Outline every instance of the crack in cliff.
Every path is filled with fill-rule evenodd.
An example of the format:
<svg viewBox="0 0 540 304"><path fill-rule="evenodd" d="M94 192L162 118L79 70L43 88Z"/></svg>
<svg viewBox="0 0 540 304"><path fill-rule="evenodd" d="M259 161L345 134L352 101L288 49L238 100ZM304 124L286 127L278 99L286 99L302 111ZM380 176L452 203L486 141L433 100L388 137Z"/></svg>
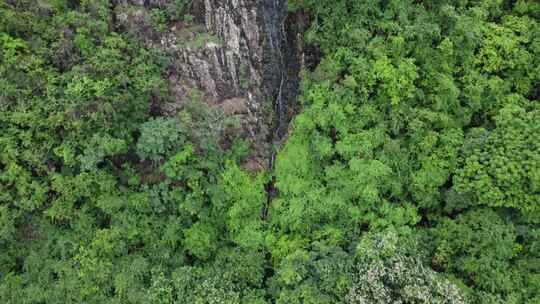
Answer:
<svg viewBox="0 0 540 304"><path fill-rule="evenodd" d="M285 62L282 50L284 40L285 41L283 1L279 0L264 0L262 4L263 18L263 22L266 35L266 64L267 68L264 69L265 74L265 85L272 101L273 118L271 122L271 130L267 139L268 150L268 171L270 175L270 179L265 186L266 194L266 201L262 211L261 219L266 220L268 216L268 210L272 201L277 195L277 190L275 187L275 175L273 174L275 163L275 159L278 148L277 143L279 142L284 121L283 94L283 87L285 80Z"/></svg>
<svg viewBox="0 0 540 304"><path fill-rule="evenodd" d="M305 11L291 12L286 11L286 0L263 0L264 22L266 37L266 58L264 69L267 74L263 81L267 89L267 93L272 99L273 118L271 124L271 130L267 139L268 151L268 166L267 171L270 177L265 189L267 194L266 202L261 215L262 219L266 220L268 216L268 211L273 200L279 195L278 190L275 186L276 178L274 173L277 154L286 140L291 122L299 108L297 98L299 92L300 72L303 67L311 68L306 59L312 58L311 54L306 55L304 51L314 51L303 43L303 35L309 25L310 17Z"/></svg>
<svg viewBox="0 0 540 304"><path fill-rule="evenodd" d="M109 30L112 32L116 32L117 30L117 24L116 7L117 5L116 0L113 0L109 2L108 10L109 8Z"/></svg>

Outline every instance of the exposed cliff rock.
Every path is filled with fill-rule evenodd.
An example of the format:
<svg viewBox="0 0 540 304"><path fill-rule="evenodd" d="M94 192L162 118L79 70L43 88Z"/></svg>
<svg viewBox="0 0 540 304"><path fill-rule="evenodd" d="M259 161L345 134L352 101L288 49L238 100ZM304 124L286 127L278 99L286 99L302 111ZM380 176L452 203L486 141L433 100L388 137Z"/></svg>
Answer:
<svg viewBox="0 0 540 304"><path fill-rule="evenodd" d="M251 168L267 168L269 164L271 143L278 137L282 136L289 120L289 110L291 101L295 99L297 87L296 80L301 64L302 57L299 53L302 49L296 37L299 24L286 19L283 0L194 0L189 8L194 20L168 22L165 28L157 29L151 18L156 9L163 10L174 10L175 0L118 0L115 7L117 25L138 35L148 46L161 49L169 55L172 60L167 76L175 101L161 106L161 113L173 114L192 98L194 90L209 105L222 108L227 115L238 116L242 125L242 134L253 144L254 152L247 166ZM295 32L290 34L286 28L292 24ZM283 43L294 43L285 48Z"/></svg>

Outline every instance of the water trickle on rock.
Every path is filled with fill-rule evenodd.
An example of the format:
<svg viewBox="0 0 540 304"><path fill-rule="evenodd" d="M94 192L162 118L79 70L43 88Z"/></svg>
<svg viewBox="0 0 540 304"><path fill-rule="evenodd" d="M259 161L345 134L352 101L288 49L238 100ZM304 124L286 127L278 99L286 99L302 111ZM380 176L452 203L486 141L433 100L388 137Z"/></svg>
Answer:
<svg viewBox="0 0 540 304"><path fill-rule="evenodd" d="M171 59L170 68L165 72L174 101L160 106L159 111L164 115L173 115L182 108L185 103L193 98L194 92L205 104L223 109L226 115L238 118L242 126L239 135L248 139L252 146L252 154L246 161L246 169L251 170L272 169L275 148L287 132L295 104L298 87L298 74L302 66L303 50L301 40L302 22L286 12L284 0L193 0L190 12L194 17L192 22L176 21L168 25L166 30L159 32L152 30L147 18L153 9L170 9L175 0L115 0L116 26L137 34L147 46L163 50Z"/></svg>

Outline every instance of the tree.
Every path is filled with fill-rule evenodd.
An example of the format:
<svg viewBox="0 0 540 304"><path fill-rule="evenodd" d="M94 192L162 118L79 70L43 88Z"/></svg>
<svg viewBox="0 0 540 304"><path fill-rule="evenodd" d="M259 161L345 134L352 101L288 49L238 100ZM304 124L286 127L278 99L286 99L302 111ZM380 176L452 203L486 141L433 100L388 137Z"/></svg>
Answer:
<svg viewBox="0 0 540 304"><path fill-rule="evenodd" d="M487 206L513 208L520 211L527 220L536 223L540 222L540 198L538 194L540 190L540 112L536 109L528 111L524 108L515 104L507 104L494 118L496 127L492 130L480 129L474 130L469 138L464 150L464 166L458 170L454 180L456 190L464 194L471 194L476 204Z"/></svg>
<svg viewBox="0 0 540 304"><path fill-rule="evenodd" d="M155 118L143 123L140 128L141 135L137 143L137 153L142 160L151 160L155 162L165 158L180 148L185 141L185 135L179 119L175 118Z"/></svg>
<svg viewBox="0 0 540 304"><path fill-rule="evenodd" d="M393 232L370 235L363 237L356 249L356 255L358 259L353 283L346 297L346 303L352 304L371 303L467 303L466 299L457 286L451 283L428 267L424 266L414 251L412 257L407 250L407 244Z"/></svg>
<svg viewBox="0 0 540 304"><path fill-rule="evenodd" d="M276 267L276 272L270 285L273 297L276 299L276 303L286 303L297 304L301 303L320 304L341 303L345 296L350 284L352 269L352 256L345 252L341 248L334 246L330 246L320 243L314 243L310 250L298 250L285 257Z"/></svg>
<svg viewBox="0 0 540 304"><path fill-rule="evenodd" d="M539 288L538 282L533 279L535 271L531 272L520 267L520 260L525 264L535 262L527 257L526 250L518 241L518 232L515 226L507 219L500 216L489 208L482 208L462 214L454 220L447 218L441 220L431 233L434 247L433 258L434 267L453 274L470 287L475 301L490 303L518 303L524 301L528 296L528 289L535 290Z"/></svg>

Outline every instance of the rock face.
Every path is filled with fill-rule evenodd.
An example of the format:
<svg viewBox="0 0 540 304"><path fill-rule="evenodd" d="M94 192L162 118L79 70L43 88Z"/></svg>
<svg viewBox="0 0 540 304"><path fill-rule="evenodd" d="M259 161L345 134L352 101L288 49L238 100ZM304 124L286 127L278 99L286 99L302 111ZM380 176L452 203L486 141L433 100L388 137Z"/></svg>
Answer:
<svg viewBox="0 0 540 304"><path fill-rule="evenodd" d="M295 96L296 84L291 89L291 84L296 82L300 64L291 64L291 60L297 63L301 57L297 53L302 49L294 45L284 52L284 45L297 33L288 33L284 5L285 0L193 0L188 9L194 20L186 21L167 22L165 28L157 28L155 15L161 11L174 12L179 0L118 0L115 6L117 25L135 33L150 47L161 49L172 58L171 66L167 74L170 88L174 96L174 102L161 106L161 113L173 114L196 94L208 105L222 108L225 114L239 117L242 127L242 133L252 144L254 153L248 168L267 168L269 164L270 145L278 133L282 133L288 120L287 115L287 106Z"/></svg>

